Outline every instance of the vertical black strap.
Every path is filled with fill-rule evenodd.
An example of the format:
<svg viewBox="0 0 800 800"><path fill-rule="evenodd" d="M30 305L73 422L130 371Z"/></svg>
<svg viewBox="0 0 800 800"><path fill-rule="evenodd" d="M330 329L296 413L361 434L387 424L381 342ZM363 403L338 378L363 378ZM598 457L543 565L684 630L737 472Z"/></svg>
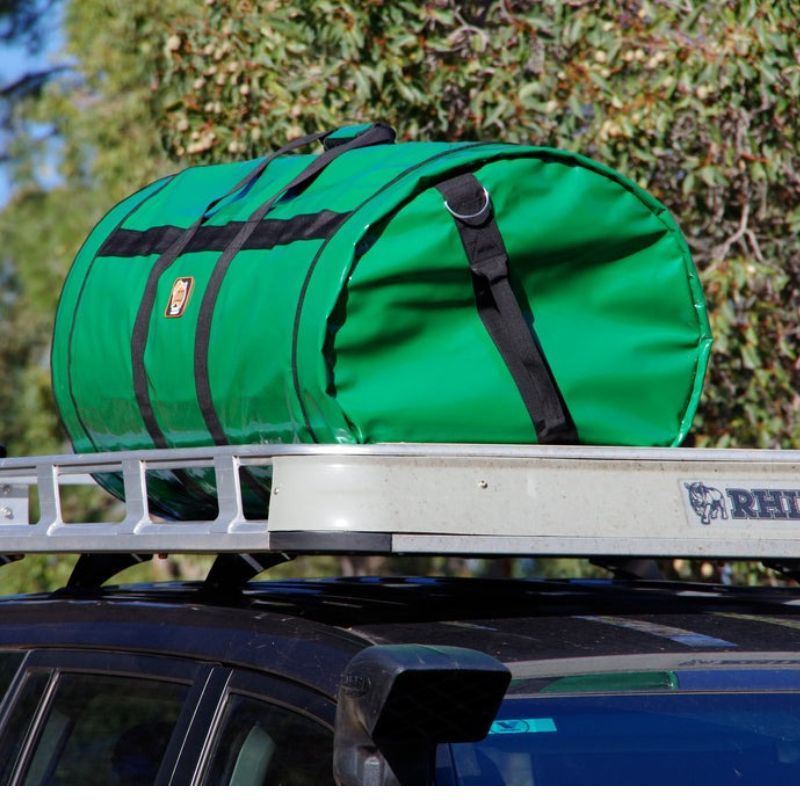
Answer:
<svg viewBox="0 0 800 800"><path fill-rule="evenodd" d="M259 224L277 201L286 196L297 194L309 186L333 160L354 149L393 142L395 138L395 132L387 126L378 122L347 142L324 152L296 177L253 212L219 258L209 279L199 311L196 331L194 360L196 389L199 406L215 444L224 445L229 443L213 402L208 367L208 356L211 326L215 307L222 284L230 264L244 246Z"/></svg>
<svg viewBox="0 0 800 800"><path fill-rule="evenodd" d="M495 220L488 192L472 174L463 174L440 183L437 188L445 198L445 205L455 221L470 267L479 315L510 371L533 423L539 444L572 444L578 441L576 429L537 337L527 323L509 282L508 257L500 231Z"/></svg>

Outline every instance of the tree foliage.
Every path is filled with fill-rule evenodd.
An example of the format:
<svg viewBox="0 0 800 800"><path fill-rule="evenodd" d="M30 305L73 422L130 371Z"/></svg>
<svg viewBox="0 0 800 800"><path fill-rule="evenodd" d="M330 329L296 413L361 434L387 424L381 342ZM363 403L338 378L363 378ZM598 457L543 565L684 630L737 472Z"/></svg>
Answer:
<svg viewBox="0 0 800 800"><path fill-rule="evenodd" d="M797 446L798 328L796 320L800 218L800 106L799 2L764 4L748 0L661 2L640 1L556 2L429 0L423 3L376 0L360 3L311 0L207 1L205 16L174 28L165 42L158 94L164 145L174 159L200 163L261 154L299 134L358 120L387 120L407 139L503 139L579 150L632 176L665 203L682 224L703 277L715 335L714 356L694 440L701 445Z"/></svg>
<svg viewBox="0 0 800 800"><path fill-rule="evenodd" d="M67 52L62 55L69 68L50 75L36 90L14 98L11 154L15 191L8 205L0 211L0 320L0 440L14 456L61 452L66 446L50 390L49 351L54 313L60 289L72 259L93 225L110 206L142 184L174 168L164 156L151 99L151 84L155 61L169 23L192 6L188 0L140 0L129 4L105 0L85 0L65 4L63 25ZM28 557L1 574L4 591L44 589L64 585L72 561L47 557ZM63 497L65 517L92 520L103 518L114 503L99 493L80 489ZM36 19L26 18L31 27L16 28L23 38L33 31ZM8 5L23 8L24 2Z"/></svg>
<svg viewBox="0 0 800 800"><path fill-rule="evenodd" d="M72 67L49 81L38 94L24 98L13 112L22 121L13 144L15 193L0 215L0 360L5 374L0 390L0 442L5 442L11 455L25 455L62 450L63 441L49 387L49 347L54 313L61 285L74 255L98 218L114 203L143 184L174 168L167 160L161 146L151 88L155 64L168 25L191 4L182 0L139 0L129 5L108 0L90 0L68 3L64 9L65 58ZM48 135L26 133L34 126L45 130Z"/></svg>
<svg viewBox="0 0 800 800"><path fill-rule="evenodd" d="M62 0L0 0L0 49L13 48L20 52L26 52L30 57L41 54L48 37L57 26ZM6 164L13 156L13 152L9 152L8 146L21 132L19 126L21 119L15 112L19 104L25 100L39 95L49 80L66 68L63 64L38 63L23 70L9 71L8 64L16 61L0 58L0 165Z"/></svg>

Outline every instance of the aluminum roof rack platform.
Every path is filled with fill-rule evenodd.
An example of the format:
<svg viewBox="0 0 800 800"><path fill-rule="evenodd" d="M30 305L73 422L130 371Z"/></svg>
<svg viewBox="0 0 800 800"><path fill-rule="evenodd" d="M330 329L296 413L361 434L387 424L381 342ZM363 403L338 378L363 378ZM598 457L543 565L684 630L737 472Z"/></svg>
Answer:
<svg viewBox="0 0 800 800"><path fill-rule="evenodd" d="M364 446L304 445L225 447L145 451L0 460L0 553L67 552L203 553L246 552L491 555L632 556L773 559L800 558L800 452L641 448L389 444ZM220 513L215 521L165 521L152 518L146 503L147 470L191 468L215 469ZM124 520L114 523L65 522L61 515L60 486L103 471L123 474L126 498ZM272 465L273 479L269 514L262 519L244 519L239 470L256 465ZM27 491L33 484L38 490L42 518L31 524L27 518Z"/></svg>

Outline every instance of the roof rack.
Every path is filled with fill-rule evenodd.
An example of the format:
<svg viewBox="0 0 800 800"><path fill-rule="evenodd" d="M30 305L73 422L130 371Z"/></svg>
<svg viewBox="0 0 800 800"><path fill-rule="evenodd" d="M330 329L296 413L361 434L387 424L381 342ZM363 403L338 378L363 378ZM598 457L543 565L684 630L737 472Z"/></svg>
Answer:
<svg viewBox="0 0 800 800"><path fill-rule="evenodd" d="M800 452L650 448L387 444L383 445L293 445L218 447L0 459L0 553L315 553L689 557L773 560L800 558ZM146 497L146 475L149 470L209 468L215 470L220 514L214 521L173 522L151 518ZM60 486L103 472L122 473L126 498L124 520L111 523L64 522L61 515ZM245 519L239 474L241 468L270 465L273 473L269 518ZM41 519L28 523L27 494L31 485L38 488Z"/></svg>

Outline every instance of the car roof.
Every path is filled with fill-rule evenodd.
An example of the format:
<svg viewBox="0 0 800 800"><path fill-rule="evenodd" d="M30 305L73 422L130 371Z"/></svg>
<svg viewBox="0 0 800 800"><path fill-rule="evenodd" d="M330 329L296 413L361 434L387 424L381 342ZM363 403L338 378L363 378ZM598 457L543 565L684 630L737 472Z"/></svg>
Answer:
<svg viewBox="0 0 800 800"><path fill-rule="evenodd" d="M249 583L242 591L212 591L198 583L149 584L3 598L0 602L0 647L46 647L106 649L186 657L269 671L335 697L340 675L351 658L369 644L406 643L468 647L485 651L519 671L522 665L550 664L553 673L583 664L587 672L605 659L610 663L657 663L659 657L690 663L754 663L755 653L762 662L800 665L800 590L767 587L747 589L702 584L638 581L588 581L492 580L461 578L367 578L348 579L282 580Z"/></svg>

